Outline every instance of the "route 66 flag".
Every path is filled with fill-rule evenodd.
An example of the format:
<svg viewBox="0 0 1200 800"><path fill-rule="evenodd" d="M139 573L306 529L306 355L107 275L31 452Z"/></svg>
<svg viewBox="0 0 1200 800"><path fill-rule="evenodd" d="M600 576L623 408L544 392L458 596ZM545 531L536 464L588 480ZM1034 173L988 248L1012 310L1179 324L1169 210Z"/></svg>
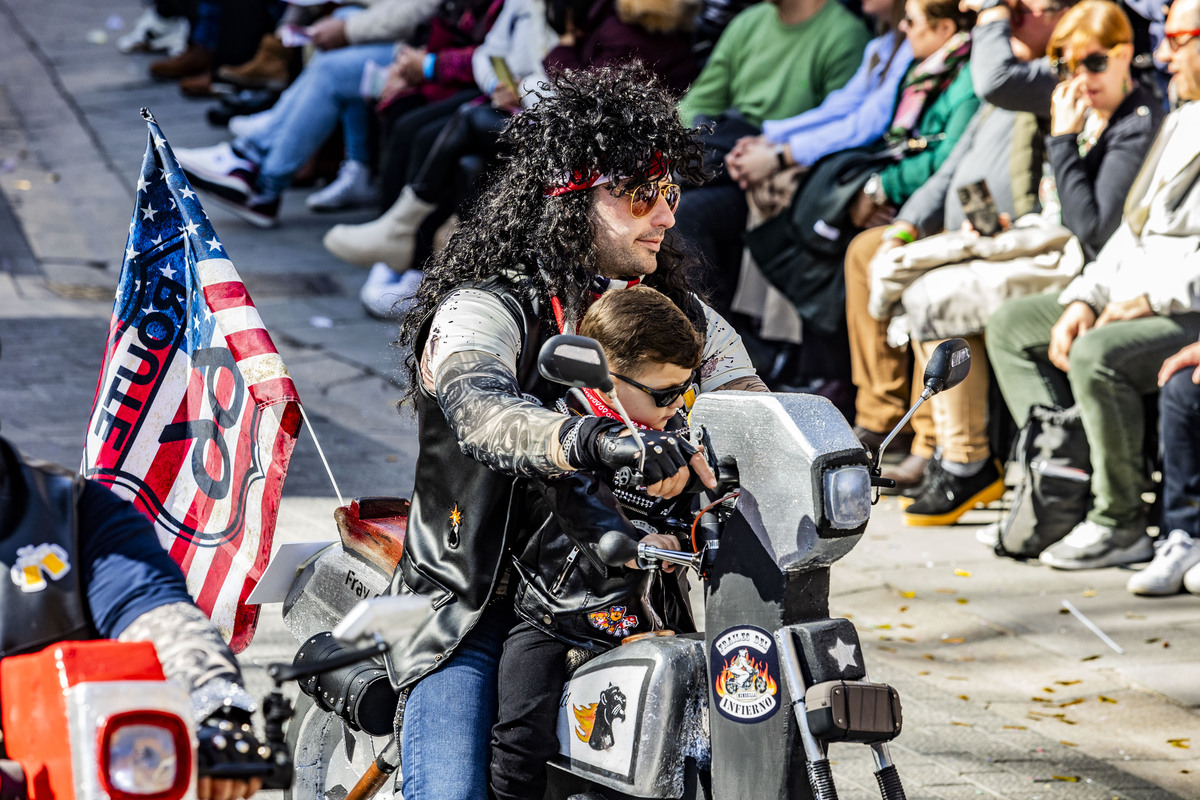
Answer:
<svg viewBox="0 0 1200 800"><path fill-rule="evenodd" d="M136 203L85 443L82 473L130 500L154 522L161 542L185 573L190 594L217 625L235 652L243 651L253 637L259 607L244 605L268 561L282 486L300 424L299 400L293 383L246 290L153 117L143 109L150 135L137 185Z"/></svg>

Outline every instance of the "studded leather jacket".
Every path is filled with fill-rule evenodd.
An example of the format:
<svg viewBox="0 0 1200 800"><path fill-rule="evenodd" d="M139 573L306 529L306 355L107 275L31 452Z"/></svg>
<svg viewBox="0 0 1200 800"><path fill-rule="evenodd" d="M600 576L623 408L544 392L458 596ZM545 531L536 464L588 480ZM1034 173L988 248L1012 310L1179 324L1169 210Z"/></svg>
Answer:
<svg viewBox="0 0 1200 800"><path fill-rule="evenodd" d="M682 569L667 574L605 565L596 552L601 538L610 531L623 531L635 541L652 532L686 536L695 495L685 495L666 501L637 492L615 492L590 474L578 472L560 479L534 482L530 489L532 514L543 521L513 561L518 578L514 596L515 610L524 620L557 639L589 650L604 651L614 646L627 636L653 629L652 618L658 616L659 626L682 633L696 630L687 602Z"/></svg>

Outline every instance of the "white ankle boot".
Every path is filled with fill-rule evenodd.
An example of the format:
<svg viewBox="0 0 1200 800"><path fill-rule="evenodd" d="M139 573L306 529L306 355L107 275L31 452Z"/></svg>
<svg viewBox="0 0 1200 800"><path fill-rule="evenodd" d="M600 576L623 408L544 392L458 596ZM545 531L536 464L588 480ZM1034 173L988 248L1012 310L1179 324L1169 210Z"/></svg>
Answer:
<svg viewBox="0 0 1200 800"><path fill-rule="evenodd" d="M381 261L398 272L408 269L412 264L416 232L420 225L437 206L418 197L409 186L405 186L398 200L379 218L371 222L358 225L339 224L329 230L323 240L325 248L333 255L346 262L367 267Z"/></svg>

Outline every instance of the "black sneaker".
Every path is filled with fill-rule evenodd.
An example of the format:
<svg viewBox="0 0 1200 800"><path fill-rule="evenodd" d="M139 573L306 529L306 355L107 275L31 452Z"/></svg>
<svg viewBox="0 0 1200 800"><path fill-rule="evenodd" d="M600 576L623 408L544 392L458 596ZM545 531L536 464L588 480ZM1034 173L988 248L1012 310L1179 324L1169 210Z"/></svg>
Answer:
<svg viewBox="0 0 1200 800"><path fill-rule="evenodd" d="M939 467L929 475L926 487L922 495L904 510L903 523L908 526L940 526L954 524L963 515L977 505L984 504L1000 499L1004 491L1003 479L996 462L990 459L977 474L965 478L956 476Z"/></svg>
<svg viewBox="0 0 1200 800"><path fill-rule="evenodd" d="M254 194L241 199L226 197L213 193L212 198L229 211L251 224L264 229L272 228L277 225L280 200L278 196L268 198L263 196Z"/></svg>

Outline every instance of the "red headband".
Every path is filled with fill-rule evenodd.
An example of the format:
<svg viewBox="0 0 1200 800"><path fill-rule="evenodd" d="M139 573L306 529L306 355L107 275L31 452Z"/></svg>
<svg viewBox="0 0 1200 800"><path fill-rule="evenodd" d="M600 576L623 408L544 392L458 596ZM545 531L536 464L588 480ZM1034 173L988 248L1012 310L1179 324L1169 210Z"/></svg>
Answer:
<svg viewBox="0 0 1200 800"><path fill-rule="evenodd" d="M547 188L544 193L546 197L555 197L574 191L588 189L612 182L613 178L595 168L581 169L576 170L557 184ZM646 174L648 181L658 181L669 175L670 171L668 160L664 159L661 153L656 151L651 158Z"/></svg>

